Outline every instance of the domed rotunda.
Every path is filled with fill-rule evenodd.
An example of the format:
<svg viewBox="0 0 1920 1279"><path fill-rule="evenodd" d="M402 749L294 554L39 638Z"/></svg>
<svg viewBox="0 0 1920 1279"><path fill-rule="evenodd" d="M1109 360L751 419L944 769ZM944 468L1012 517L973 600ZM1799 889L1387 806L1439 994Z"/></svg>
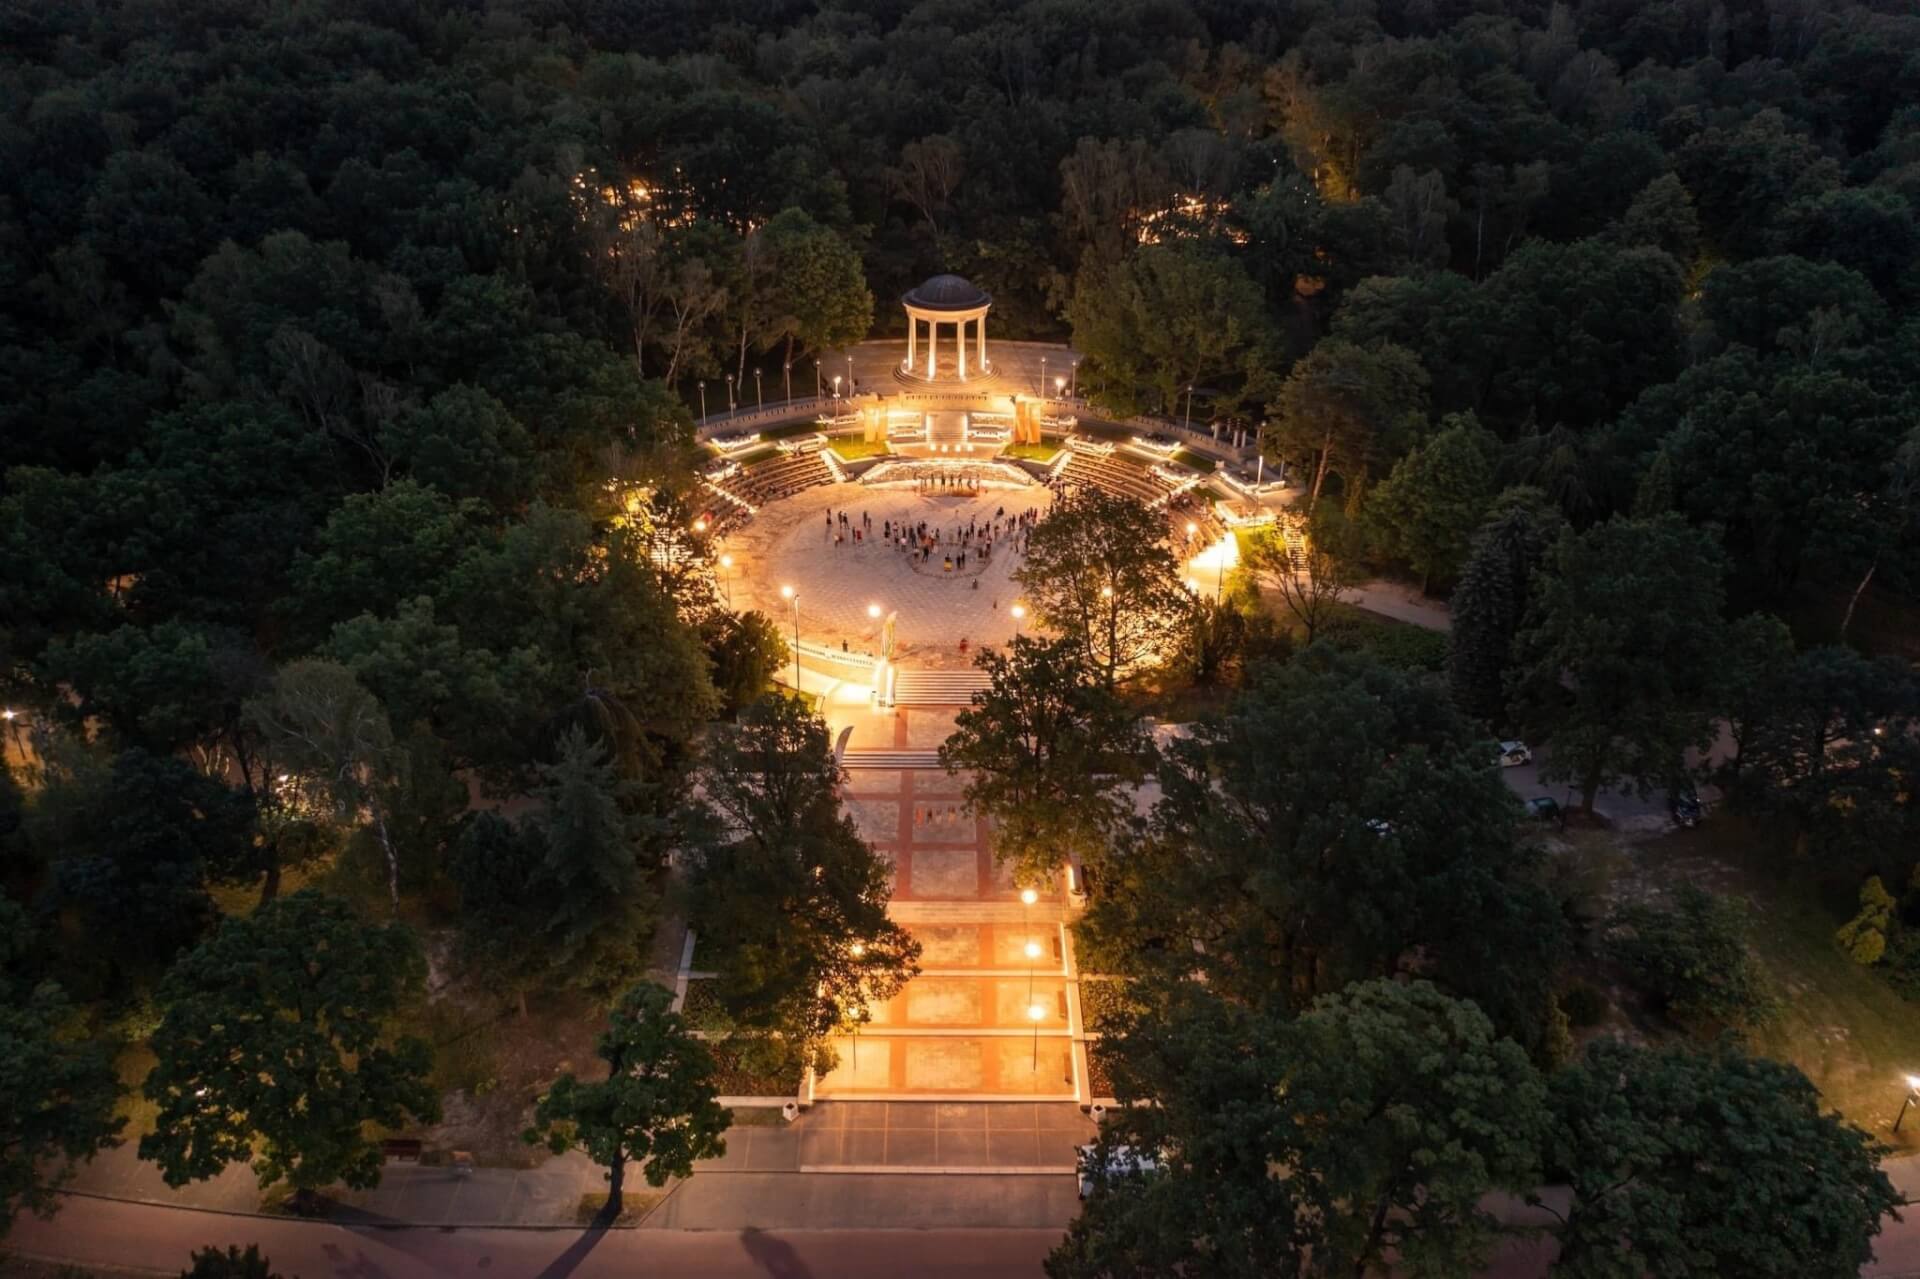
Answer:
<svg viewBox="0 0 1920 1279"><path fill-rule="evenodd" d="M933 276L908 292L901 299L909 324L908 347L899 369L904 377L931 382L958 380L991 375L992 369L985 342L985 319L993 301L987 293L964 278L950 273ZM951 326L952 342L943 349L940 339L943 326ZM973 352L969 354L968 325L973 325ZM923 351L920 334L923 323L928 329Z"/></svg>

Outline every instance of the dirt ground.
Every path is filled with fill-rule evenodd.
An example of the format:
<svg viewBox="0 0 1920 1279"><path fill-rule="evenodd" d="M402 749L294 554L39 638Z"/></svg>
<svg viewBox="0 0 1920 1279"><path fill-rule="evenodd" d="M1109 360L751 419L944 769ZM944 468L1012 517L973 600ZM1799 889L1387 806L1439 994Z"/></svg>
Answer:
<svg viewBox="0 0 1920 1279"><path fill-rule="evenodd" d="M420 1134L429 1152L467 1151L483 1166L533 1167L549 1158L544 1148L526 1145L520 1136L531 1121L534 1100L558 1074L569 1071L591 1078L605 1069L594 1053L594 1040L605 1025L604 1010L588 997L572 991L530 996L524 1020L512 1002L494 993L463 987L457 979L441 982L429 1008L425 1027L435 1048L435 1076L443 1091L443 1121ZM686 924L676 916L663 917L650 946L649 978L671 988L677 973Z"/></svg>

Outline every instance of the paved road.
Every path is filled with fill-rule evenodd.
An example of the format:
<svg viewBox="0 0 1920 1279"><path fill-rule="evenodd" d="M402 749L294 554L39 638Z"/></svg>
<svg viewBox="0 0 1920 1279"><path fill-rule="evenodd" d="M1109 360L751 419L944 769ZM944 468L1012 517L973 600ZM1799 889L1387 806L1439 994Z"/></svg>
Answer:
<svg viewBox="0 0 1920 1279"><path fill-rule="evenodd" d="M733 1279L740 1276L776 1276L780 1279L891 1279L904 1274L936 1279L994 1275L1038 1276L1041 1260L1059 1237L1059 1230L758 1231L730 1232L642 1230L610 1231L353 1227L246 1217L104 1200L72 1199L52 1223L27 1218L16 1223L5 1246L23 1255L161 1274L179 1274L194 1249L212 1243L258 1243L278 1272L307 1279L436 1279L441 1276L482 1275L495 1279L623 1279L642 1274L685 1279Z"/></svg>
<svg viewBox="0 0 1920 1279"><path fill-rule="evenodd" d="M279 1272L308 1279L425 1279L466 1274L494 1279L623 1279L640 1274L687 1279L830 1279L895 1279L977 1279L1040 1276L1042 1258L1060 1237L1059 1229L620 1230L601 1233L574 1230L393 1228L297 1222L71 1196L53 1223L27 1217L15 1223L6 1248L26 1256L164 1275L179 1274L193 1249L211 1244L259 1244ZM1903 1222L1890 1222L1877 1243L1878 1260L1861 1272L1866 1279L1909 1279L1920 1274L1920 1213ZM1515 1244L1484 1272L1484 1279L1540 1279L1550 1258L1550 1243Z"/></svg>

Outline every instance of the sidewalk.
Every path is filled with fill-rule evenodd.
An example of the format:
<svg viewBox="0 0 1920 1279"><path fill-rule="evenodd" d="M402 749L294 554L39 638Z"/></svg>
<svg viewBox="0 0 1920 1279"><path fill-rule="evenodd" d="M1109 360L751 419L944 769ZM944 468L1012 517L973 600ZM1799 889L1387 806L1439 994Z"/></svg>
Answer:
<svg viewBox="0 0 1920 1279"><path fill-rule="evenodd" d="M1021 1208L1004 1225L1063 1224L1059 1186L1034 1200L1033 1185L1071 1185L1075 1145L1092 1140L1093 1126L1076 1106L1023 1103L822 1102L788 1125L739 1124L726 1132L727 1154L698 1164L694 1178L677 1185L659 1224L715 1229L778 1224L795 1227L994 1225L990 1204L1045 1202L1050 1205L1042 1222ZM606 1171L575 1150L528 1169L478 1168L464 1175L449 1167L389 1162L378 1186L362 1192L335 1187L324 1196L338 1207L331 1219L344 1222L433 1226L571 1226L582 1197L606 1191ZM260 1212L262 1197L250 1168L233 1164L216 1178L172 1190L129 1143L104 1153L82 1169L68 1188L91 1196L235 1214ZM852 1218L836 1206L843 1189L877 1184L897 1187ZM636 1199L652 1191L632 1165L626 1183ZM998 1181L1028 1188L1022 1197L990 1186ZM733 1186L745 1174L784 1174L769 1182L757 1176ZM951 1189L959 1181L983 1183L970 1189ZM914 1182L927 1183L909 1192L896 1189Z"/></svg>
<svg viewBox="0 0 1920 1279"><path fill-rule="evenodd" d="M529 1169L478 1168L467 1174L456 1173L451 1167L389 1162L383 1169L380 1185L364 1192L335 1187L325 1197L352 1210L355 1217L425 1225L572 1225L582 1195L605 1191L605 1170L577 1152L569 1152ZM262 1198L254 1173L244 1164L231 1165L215 1178L174 1189L166 1186L154 1164L138 1159L133 1142L129 1142L101 1154L80 1169L69 1189L122 1200L223 1212L259 1212ZM634 1168L627 1179L638 1191L646 1187Z"/></svg>

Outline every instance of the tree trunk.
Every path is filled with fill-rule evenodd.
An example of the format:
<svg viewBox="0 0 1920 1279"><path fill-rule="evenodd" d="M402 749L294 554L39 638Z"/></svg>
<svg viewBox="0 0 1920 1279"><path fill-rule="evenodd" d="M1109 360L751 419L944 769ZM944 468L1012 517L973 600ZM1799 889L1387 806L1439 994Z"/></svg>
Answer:
<svg viewBox="0 0 1920 1279"><path fill-rule="evenodd" d="M1843 644L1859 601L1871 582L1876 571L1878 562L1877 556L1852 593L1839 629L1838 639Z"/></svg>
<svg viewBox="0 0 1920 1279"><path fill-rule="evenodd" d="M1601 769L1597 764L1588 769L1582 781L1582 808L1590 817L1594 815L1594 805L1600 785Z"/></svg>
<svg viewBox="0 0 1920 1279"><path fill-rule="evenodd" d="M397 854L392 843L384 815L376 803L372 809L373 822L387 862L391 903L397 911L398 903L398 871Z"/></svg>
<svg viewBox="0 0 1920 1279"><path fill-rule="evenodd" d="M529 1019L529 1014L525 988L520 988L516 993L519 1015L524 1022Z"/></svg>
<svg viewBox="0 0 1920 1279"><path fill-rule="evenodd" d="M1320 497L1322 486L1329 467L1331 452L1331 431L1324 438L1309 502L1309 516L1313 511Z"/></svg>
<svg viewBox="0 0 1920 1279"><path fill-rule="evenodd" d="M619 1220L622 1208L622 1198L626 1159L624 1148L620 1148L610 1165L609 1172L609 1188L607 1202L600 1214L598 1225L610 1226Z"/></svg>
<svg viewBox="0 0 1920 1279"><path fill-rule="evenodd" d="M1354 1279L1365 1279L1369 1268L1370 1258L1379 1251L1379 1243L1390 1208L1390 1200L1383 1196L1377 1205L1370 1223L1367 1248L1356 1258L1353 1273Z"/></svg>

